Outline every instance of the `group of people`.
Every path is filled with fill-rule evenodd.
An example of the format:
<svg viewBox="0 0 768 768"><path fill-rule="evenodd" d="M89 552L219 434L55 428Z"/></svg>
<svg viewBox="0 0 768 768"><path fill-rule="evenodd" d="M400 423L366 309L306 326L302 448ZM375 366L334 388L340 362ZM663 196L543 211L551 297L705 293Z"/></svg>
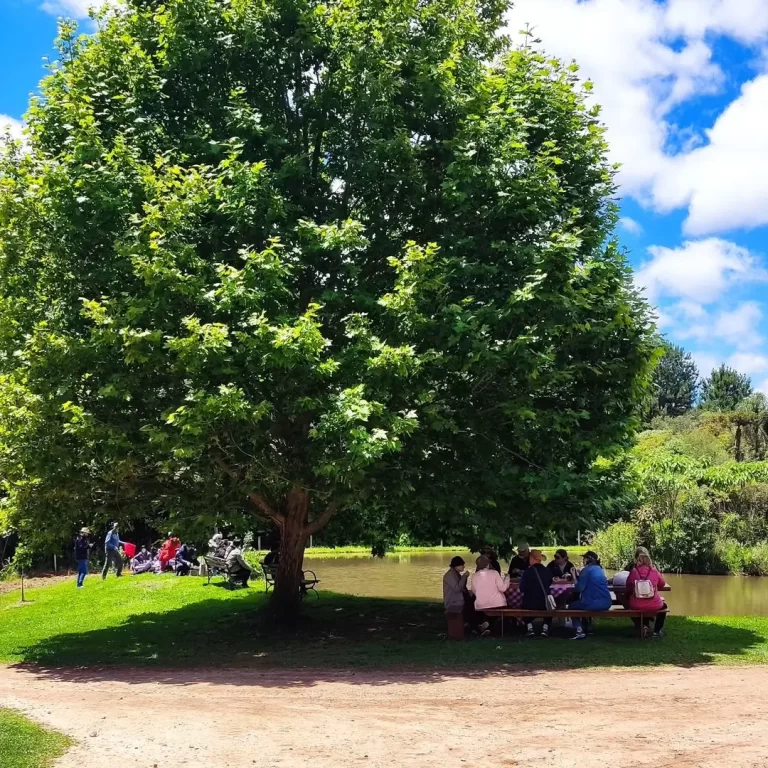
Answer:
<svg viewBox="0 0 768 768"><path fill-rule="evenodd" d="M159 574L171 570L178 576L185 576L190 574L193 568L200 567L196 549L192 544L182 543L178 537L169 532L165 541L160 548L144 546L129 559L130 567L134 575L149 573ZM104 564L102 570L102 579L106 579L110 568L114 568L117 577L122 576L127 549L133 549L132 545L120 539L119 522L114 522L110 527L104 539ZM89 572L89 561L94 544L90 529L84 526L76 537L74 544L75 559L77 563L77 589L83 588L85 579ZM241 579L246 584L251 571L242 557L239 540L225 541L217 534L219 538L226 546L226 551L223 555L233 566L233 570L239 570Z"/></svg>
<svg viewBox="0 0 768 768"><path fill-rule="evenodd" d="M443 579L443 593L445 609L448 614L462 614L466 623L482 635L490 634L490 626L483 611L507 606L507 592L513 579L518 579L523 609L538 612L554 611L558 606L550 591L553 583L573 582L573 589L561 598L570 609L594 612L609 610L614 602L610 585L597 553L589 550L583 556L583 566L578 570L570 561L566 550L558 549L551 563L543 565L547 558L541 550L533 549L523 542L510 562L508 575L502 576L499 560L492 549L485 547L476 561L476 569L470 583L465 561L460 557L454 557ZM616 586L626 586L624 607L651 612L668 608L658 593L665 585L664 578L654 566L647 548L637 548L634 562L623 572L614 577ZM586 638L589 624L573 618L574 639L580 640ZM654 636L661 637L666 614L658 613L655 619ZM541 637L548 637L553 616L546 616L542 622ZM527 636L535 636L534 618L523 618ZM641 629L646 635L651 633L649 618Z"/></svg>
<svg viewBox="0 0 768 768"><path fill-rule="evenodd" d="M231 539L227 539L220 533L215 533L208 543L208 555L225 561L227 572L234 583L240 583L244 587L249 587L248 582L252 575L252 569L242 555L242 540L236 536Z"/></svg>

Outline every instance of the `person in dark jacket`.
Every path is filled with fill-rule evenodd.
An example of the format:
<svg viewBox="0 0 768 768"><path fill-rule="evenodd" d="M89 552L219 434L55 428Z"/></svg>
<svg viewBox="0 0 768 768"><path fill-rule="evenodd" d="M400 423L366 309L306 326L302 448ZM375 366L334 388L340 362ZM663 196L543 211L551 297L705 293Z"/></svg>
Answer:
<svg viewBox="0 0 768 768"><path fill-rule="evenodd" d="M102 572L102 579L106 579L111 564L114 564L117 578L122 576L123 562L120 550L124 543L119 536L119 524L115 521L111 527L105 538L105 560Z"/></svg>
<svg viewBox="0 0 768 768"><path fill-rule="evenodd" d="M190 545L183 544L176 553L174 563L174 568L176 576L188 576L193 566L200 565L196 557L196 548Z"/></svg>
<svg viewBox="0 0 768 768"><path fill-rule="evenodd" d="M534 611L547 611L547 598L552 582L552 572L542 564L546 557L540 550L533 549L529 554L529 567L523 571L520 584L520 590L522 597L522 608ZM543 623L541 637L548 637L549 627L553 617L545 617ZM527 619L527 636L532 638L535 634L532 617Z"/></svg>
<svg viewBox="0 0 768 768"><path fill-rule="evenodd" d="M554 559L546 566L550 571L553 578L573 580L573 575L575 571L575 567L568 558L568 554L566 550L562 549L557 549L554 555Z"/></svg>
<svg viewBox="0 0 768 768"><path fill-rule="evenodd" d="M93 545L90 539L90 529L84 526L80 531L75 540L74 551L75 549L75 559L77 563L77 589L83 588L85 578L88 574L90 550Z"/></svg>
<svg viewBox="0 0 768 768"><path fill-rule="evenodd" d="M513 578L520 577L525 570L530 566L530 546L526 543L520 543L518 546L517 555L512 558L509 565L509 576Z"/></svg>

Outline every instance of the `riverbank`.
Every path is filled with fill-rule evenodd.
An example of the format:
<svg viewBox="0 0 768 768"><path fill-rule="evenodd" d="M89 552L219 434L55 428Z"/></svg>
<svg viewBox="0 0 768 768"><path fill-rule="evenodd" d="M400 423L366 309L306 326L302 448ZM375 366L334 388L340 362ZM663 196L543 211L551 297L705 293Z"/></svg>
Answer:
<svg viewBox="0 0 768 768"><path fill-rule="evenodd" d="M721 763L733 768L763 768L768 750L768 698L750 694L768 686L768 668L746 669L717 667L539 672L507 670L450 674L316 669L310 660L308 669L286 671L243 669L72 670L0 669L0 701L7 701L77 740L55 768L97 768L127 764L140 768L176 763L218 768L255 765L286 768L337 768L342 755L344 764L380 768L406 765L415 768L477 768L481 765L554 768L638 768L649 765L683 768L700 768Z"/></svg>
<svg viewBox="0 0 768 768"><path fill-rule="evenodd" d="M528 640L514 633L505 638L472 639L463 643L447 642L442 604L429 601L364 598L323 592L320 599L305 603L301 624L290 630L274 629L265 614L267 599L261 583L249 590L231 590L196 577L146 576L107 579L89 578L81 591L70 582L28 592L29 604L19 605L18 594L0 595L0 663L34 663L44 668L113 666L200 667L231 665L277 668L342 668L431 671L533 669L719 664L765 664L768 660L768 617L669 617L667 636L661 642L643 643L635 639L631 623L618 620L598 622L595 636L576 644L560 637Z"/></svg>

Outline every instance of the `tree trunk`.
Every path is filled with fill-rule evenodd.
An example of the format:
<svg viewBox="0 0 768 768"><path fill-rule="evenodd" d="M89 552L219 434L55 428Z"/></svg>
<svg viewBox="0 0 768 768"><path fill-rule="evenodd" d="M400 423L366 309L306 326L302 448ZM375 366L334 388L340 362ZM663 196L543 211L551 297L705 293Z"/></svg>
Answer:
<svg viewBox="0 0 768 768"><path fill-rule="evenodd" d="M742 462L743 458L742 449L742 428L741 424L737 424L735 436L735 458L736 462Z"/></svg>
<svg viewBox="0 0 768 768"><path fill-rule="evenodd" d="M309 534L307 529L309 502L309 494L307 490L294 488L290 491L286 499L284 516L280 526L280 556L276 583L272 599L275 610L280 618L285 619L296 615L301 601L300 590L303 568L304 551Z"/></svg>

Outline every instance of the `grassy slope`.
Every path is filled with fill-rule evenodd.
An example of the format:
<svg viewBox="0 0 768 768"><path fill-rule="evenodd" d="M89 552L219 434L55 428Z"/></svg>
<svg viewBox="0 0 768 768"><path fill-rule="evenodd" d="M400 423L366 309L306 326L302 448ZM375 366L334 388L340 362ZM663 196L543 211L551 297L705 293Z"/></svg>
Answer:
<svg viewBox="0 0 768 768"><path fill-rule="evenodd" d="M68 738L58 733L46 730L11 711L0 708L0 764L4 768L46 768L52 765L54 760L65 752L70 743Z"/></svg>
<svg viewBox="0 0 768 768"><path fill-rule="evenodd" d="M18 594L0 596L0 662L35 662L47 667L123 664L170 666L198 666L239 663L289 667L362 667L382 669L493 669L518 663L534 667L573 667L717 663L765 663L768 659L768 618L670 618L668 636L660 642L641 642L633 638L630 625L621 620L605 620L598 626L596 635L584 642L568 642L559 638L526 640L518 636L453 643L446 641L442 605L427 602L372 599L322 593L321 599L307 604L303 623L296 630L273 630L261 611L267 603L260 584L250 591L230 591L193 577L181 579L148 575L103 581L91 577L84 590L76 591L73 581L29 592L30 605L18 606Z"/></svg>

